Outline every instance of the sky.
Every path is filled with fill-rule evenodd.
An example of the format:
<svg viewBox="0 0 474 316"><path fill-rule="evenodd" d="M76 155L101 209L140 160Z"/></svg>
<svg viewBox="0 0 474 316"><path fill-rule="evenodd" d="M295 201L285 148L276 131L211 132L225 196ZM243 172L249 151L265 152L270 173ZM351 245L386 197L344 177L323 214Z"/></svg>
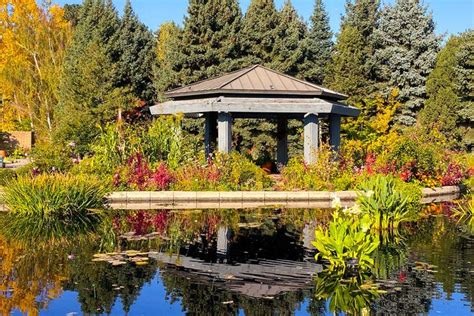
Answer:
<svg viewBox="0 0 474 316"><path fill-rule="evenodd" d="M433 14L437 34L445 34L447 35L460 33L468 29L474 29L474 0L422 0ZM148 27L154 31L164 22L169 21L173 21L182 26L183 17L186 16L188 0L131 0L133 8L140 18ZM324 0L326 8L330 16L331 29L336 33L339 29L340 20L341 16L344 12L344 7L346 0ZM313 10L314 0L292 0L293 4L301 15L307 22ZM54 0L53 2L63 5L67 3L81 3L81 0ZM121 12L126 0L114 0L115 7ZM247 8L251 0L239 0L244 13ZM285 0L275 0L277 7L281 8ZM394 2L394 0L381 0L385 4Z"/></svg>

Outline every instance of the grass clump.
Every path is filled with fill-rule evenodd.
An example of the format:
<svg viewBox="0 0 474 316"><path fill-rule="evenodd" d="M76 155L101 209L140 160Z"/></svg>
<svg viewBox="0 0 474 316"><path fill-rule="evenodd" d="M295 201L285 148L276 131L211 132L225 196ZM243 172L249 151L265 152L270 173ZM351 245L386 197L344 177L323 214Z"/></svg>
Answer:
<svg viewBox="0 0 474 316"><path fill-rule="evenodd" d="M44 175L33 177L21 177L10 182L5 191L4 201L9 210L8 214L3 217L3 232L8 237L25 240L48 239L59 239L93 231L101 221L101 216L97 209L103 208L104 200L107 190L103 184L98 179L84 176L75 176L58 174L50 175Z"/></svg>

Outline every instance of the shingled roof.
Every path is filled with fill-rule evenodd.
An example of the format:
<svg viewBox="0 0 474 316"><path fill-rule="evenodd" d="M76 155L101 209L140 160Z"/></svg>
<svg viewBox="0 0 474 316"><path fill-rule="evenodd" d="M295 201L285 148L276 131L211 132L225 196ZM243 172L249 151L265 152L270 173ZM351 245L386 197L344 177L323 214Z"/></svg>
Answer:
<svg viewBox="0 0 474 316"><path fill-rule="evenodd" d="M348 96L311 83L275 71L260 65L255 65L250 67L214 78L205 80L166 92L165 96L169 98L176 99L194 97L206 97L218 95L266 95L292 97L324 97L335 100L344 100Z"/></svg>

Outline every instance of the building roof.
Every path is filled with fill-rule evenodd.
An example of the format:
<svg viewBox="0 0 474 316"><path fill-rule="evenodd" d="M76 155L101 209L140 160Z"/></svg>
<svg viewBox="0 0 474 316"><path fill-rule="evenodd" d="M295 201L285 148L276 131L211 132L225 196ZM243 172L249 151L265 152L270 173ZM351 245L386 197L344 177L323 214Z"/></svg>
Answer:
<svg viewBox="0 0 474 316"><path fill-rule="evenodd" d="M214 78L201 81L186 86L171 90L165 93L166 97L174 99L197 97L206 97L218 95L264 95L292 97L325 97L335 100L344 100L348 96L311 83L275 71L260 65L255 65L250 67Z"/></svg>

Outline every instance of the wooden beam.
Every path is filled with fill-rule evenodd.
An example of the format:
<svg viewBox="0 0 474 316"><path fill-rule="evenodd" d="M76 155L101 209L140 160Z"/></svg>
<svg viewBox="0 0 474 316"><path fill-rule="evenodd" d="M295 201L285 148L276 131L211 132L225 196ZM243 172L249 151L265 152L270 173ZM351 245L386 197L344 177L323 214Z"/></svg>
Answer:
<svg viewBox="0 0 474 316"><path fill-rule="evenodd" d="M330 114L338 114L344 116L357 116L361 112L356 108L344 105L336 102L315 98L300 99L278 98L240 98L219 97L215 98L189 100L171 101L166 102L150 107L150 110L153 115L162 115L182 113L227 112L233 112L267 114L303 114L307 113Z"/></svg>

